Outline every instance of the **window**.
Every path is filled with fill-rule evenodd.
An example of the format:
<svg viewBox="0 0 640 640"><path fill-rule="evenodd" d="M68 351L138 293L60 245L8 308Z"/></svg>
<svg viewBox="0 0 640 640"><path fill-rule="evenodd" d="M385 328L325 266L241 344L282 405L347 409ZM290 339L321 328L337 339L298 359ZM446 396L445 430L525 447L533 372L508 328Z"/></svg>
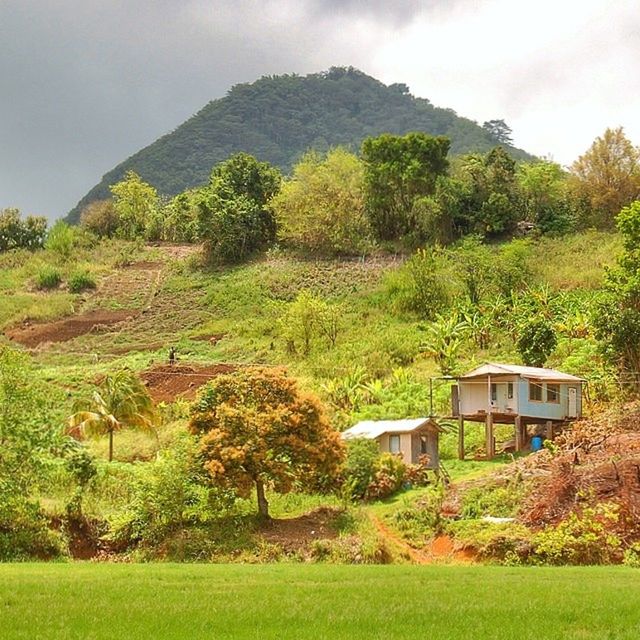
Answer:
<svg viewBox="0 0 640 640"><path fill-rule="evenodd" d="M420 451L421 455L424 455L428 453L428 440L427 436L421 434L420 439Z"/></svg>
<svg viewBox="0 0 640 640"><path fill-rule="evenodd" d="M400 435L389 435L389 451L394 454L401 452L400 445Z"/></svg>
<svg viewBox="0 0 640 640"><path fill-rule="evenodd" d="M547 384L547 402L552 403L560 403L560 384Z"/></svg>
<svg viewBox="0 0 640 640"><path fill-rule="evenodd" d="M529 400L532 401L542 402L543 398L542 393L542 384L537 381L533 381L529 380Z"/></svg>
<svg viewBox="0 0 640 640"><path fill-rule="evenodd" d="M509 399L513 399L513 383L511 382L510 381L507 385L507 398Z"/></svg>
<svg viewBox="0 0 640 640"><path fill-rule="evenodd" d="M497 403L497 384L493 383L491 385L491 402L495 403L496 401Z"/></svg>

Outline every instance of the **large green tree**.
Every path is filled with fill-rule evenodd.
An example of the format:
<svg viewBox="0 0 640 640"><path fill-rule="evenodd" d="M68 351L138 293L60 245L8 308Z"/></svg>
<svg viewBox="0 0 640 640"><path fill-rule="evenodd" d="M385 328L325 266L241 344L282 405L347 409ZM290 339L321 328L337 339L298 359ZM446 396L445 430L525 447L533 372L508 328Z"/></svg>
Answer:
<svg viewBox="0 0 640 640"><path fill-rule="evenodd" d="M370 230L364 209L363 176L362 162L355 156L341 147L328 152L325 156L310 151L294 168L292 178L284 183L281 191L274 199L272 204L276 214L279 237L291 246L315 253L334 254L356 254L366 249L370 241Z"/></svg>
<svg viewBox="0 0 640 640"><path fill-rule="evenodd" d="M206 468L214 481L224 487L232 488L241 495L248 496L253 487L256 491L259 516L269 518L265 488L269 486L282 493L290 491L296 483L308 490L335 483L343 455L343 445L338 432L331 427L318 400L314 397L299 390L296 382L277 370L246 370L218 377L203 388L195 404L190 425L191 431L199 436Z"/></svg>
<svg viewBox="0 0 640 640"><path fill-rule="evenodd" d="M154 432L157 416L153 403L144 385L132 371L124 369L112 374L107 374L89 399L82 399L76 403L76 412L68 418L69 432L76 437L101 437L107 435L109 439L109 461L113 461L113 444L114 434L124 429L130 429Z"/></svg>
<svg viewBox="0 0 640 640"><path fill-rule="evenodd" d="M448 168L447 156L451 140L442 136L433 137L423 133L410 133L403 136L387 134L366 139L362 145L362 155L364 166L366 209L372 227L377 237L382 240L394 240L402 237L411 231L413 225L412 212L417 199L434 194L438 176L444 175Z"/></svg>
<svg viewBox="0 0 640 640"><path fill-rule="evenodd" d="M149 235L149 231L153 225L159 209L159 201L158 194L155 188L142 180L140 176L132 171L128 171L123 179L110 187L113 198L113 205L118 221L118 233L123 237L129 239L143 238Z"/></svg>
<svg viewBox="0 0 640 640"><path fill-rule="evenodd" d="M623 208L617 217L617 226L623 238L623 253L618 259L616 266L607 271L604 290L594 316L596 336L601 342L605 355L618 370L622 383L633 383L636 394L640 389L640 201L636 201L627 207Z"/></svg>
<svg viewBox="0 0 640 640"><path fill-rule="evenodd" d="M244 153L239 153L213 168L210 178L209 185L201 190L198 217L198 236L204 240L210 262L236 262L242 260L253 252L270 244L275 239L276 227L274 215L268 204L279 191L282 179L279 171L267 163L258 161L254 157Z"/></svg>

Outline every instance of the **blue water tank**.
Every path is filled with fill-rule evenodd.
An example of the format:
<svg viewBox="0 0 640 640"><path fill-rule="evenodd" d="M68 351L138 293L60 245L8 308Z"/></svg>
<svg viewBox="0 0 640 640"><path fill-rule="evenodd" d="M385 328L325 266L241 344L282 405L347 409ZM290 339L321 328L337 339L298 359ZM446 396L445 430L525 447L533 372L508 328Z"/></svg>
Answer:
<svg viewBox="0 0 640 640"><path fill-rule="evenodd" d="M536 435L532 437L531 442L531 449L533 453L542 449L543 444L543 440L541 436L537 435Z"/></svg>

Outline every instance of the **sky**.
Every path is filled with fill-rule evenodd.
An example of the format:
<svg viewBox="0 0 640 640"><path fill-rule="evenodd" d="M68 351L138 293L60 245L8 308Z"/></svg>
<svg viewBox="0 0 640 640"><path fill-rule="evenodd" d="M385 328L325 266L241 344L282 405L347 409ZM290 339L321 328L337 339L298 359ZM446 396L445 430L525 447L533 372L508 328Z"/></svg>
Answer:
<svg viewBox="0 0 640 640"><path fill-rule="evenodd" d="M637 0L298 0L0 0L0 209L11 206L52 219L64 215L111 167L176 127L211 100L224 96L232 85L272 74L317 72L333 66L354 66L388 84L403 81L413 93L480 123L493 118L503 118L512 129L515 145L568 166L608 127L623 126L630 140L640 145L640 13Z"/></svg>

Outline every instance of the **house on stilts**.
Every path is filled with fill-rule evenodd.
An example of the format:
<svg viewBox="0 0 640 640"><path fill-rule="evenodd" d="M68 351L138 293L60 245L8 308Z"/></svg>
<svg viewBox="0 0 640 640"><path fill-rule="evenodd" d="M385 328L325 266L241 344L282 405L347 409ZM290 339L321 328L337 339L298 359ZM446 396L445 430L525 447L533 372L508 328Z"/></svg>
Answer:
<svg viewBox="0 0 640 640"><path fill-rule="evenodd" d="M465 422L483 422L485 427L487 459L494 457L496 452L494 424L514 424L514 450L520 451L528 447L531 434L529 428L532 424L536 430L545 429L547 438L552 439L556 428L582 416L582 392L585 381L581 378L552 369L505 364L487 363L457 378L457 384L452 387L452 415L458 418L458 457L464 460L464 449Z"/></svg>

